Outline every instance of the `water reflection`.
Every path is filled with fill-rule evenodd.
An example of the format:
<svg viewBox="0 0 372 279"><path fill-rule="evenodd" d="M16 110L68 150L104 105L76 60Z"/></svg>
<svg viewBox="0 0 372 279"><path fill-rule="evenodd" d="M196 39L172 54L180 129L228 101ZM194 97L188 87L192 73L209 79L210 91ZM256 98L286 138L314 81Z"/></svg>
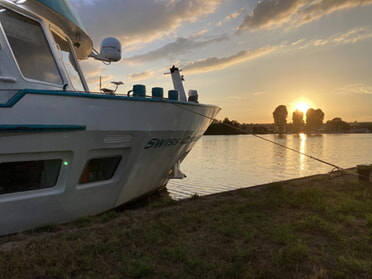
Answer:
<svg viewBox="0 0 372 279"><path fill-rule="evenodd" d="M293 149L298 150L299 154L298 159L298 164L299 172L300 176L303 176L304 171L306 167L306 156L307 152L306 145L307 135L303 133L299 133L301 134L297 134L293 135Z"/></svg>
<svg viewBox="0 0 372 279"><path fill-rule="evenodd" d="M307 153L306 152L306 135L303 133L302 133L298 135L299 140L300 143L299 150L302 154L300 155L300 166L301 174L305 167L305 155L302 155Z"/></svg>
<svg viewBox="0 0 372 279"><path fill-rule="evenodd" d="M194 194L203 195L272 182L320 173L325 173L331 171L333 167L321 163L308 157L249 135L242 135L238 136L205 136L199 141L181 166L182 171L186 173L187 178L182 180L173 180L169 182L167 187L172 197L177 198L189 197ZM372 164L372 134L342 134L311 136L303 134L297 135L287 135L283 137L277 137L273 135L267 135L263 137L298 151L345 168L352 167L358 164Z"/></svg>

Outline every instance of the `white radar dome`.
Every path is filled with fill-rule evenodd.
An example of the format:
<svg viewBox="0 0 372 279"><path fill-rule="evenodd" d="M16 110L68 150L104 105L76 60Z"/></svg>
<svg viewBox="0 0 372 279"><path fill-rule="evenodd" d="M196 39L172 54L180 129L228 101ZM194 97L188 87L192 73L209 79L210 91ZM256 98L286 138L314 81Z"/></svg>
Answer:
<svg viewBox="0 0 372 279"><path fill-rule="evenodd" d="M108 37L104 39L103 40L100 47L100 54L105 60L115 62L120 60L121 58L121 44L119 40L115 38L111 37Z"/></svg>

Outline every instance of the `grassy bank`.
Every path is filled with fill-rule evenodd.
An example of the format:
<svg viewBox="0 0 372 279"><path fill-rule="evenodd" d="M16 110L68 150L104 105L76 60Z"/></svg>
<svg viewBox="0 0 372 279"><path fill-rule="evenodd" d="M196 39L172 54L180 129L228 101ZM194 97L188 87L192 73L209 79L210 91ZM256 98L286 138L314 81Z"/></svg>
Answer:
<svg viewBox="0 0 372 279"><path fill-rule="evenodd" d="M355 176L337 176L320 175L307 178L271 184L260 187L250 188L204 197L196 197L178 202L165 198L153 202L143 208L133 210L111 211L99 216L79 219L68 225L45 227L35 231L0 238L0 278L372 278L372 184L360 183Z"/></svg>

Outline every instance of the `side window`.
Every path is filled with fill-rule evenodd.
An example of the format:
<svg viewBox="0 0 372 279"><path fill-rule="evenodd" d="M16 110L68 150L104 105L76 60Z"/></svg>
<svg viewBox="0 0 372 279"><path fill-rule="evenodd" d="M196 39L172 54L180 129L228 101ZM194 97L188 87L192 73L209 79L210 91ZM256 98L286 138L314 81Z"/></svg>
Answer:
<svg viewBox="0 0 372 279"><path fill-rule="evenodd" d="M13 193L48 188L53 187L56 185L62 161L58 159L54 160L25 161L0 163L0 194Z"/></svg>
<svg viewBox="0 0 372 279"><path fill-rule="evenodd" d="M24 76L28 78L57 84L62 84L63 82L60 73L42 29L39 23L35 21L9 10L4 9L0 14L0 21L6 35L11 48L21 71Z"/></svg>
<svg viewBox="0 0 372 279"><path fill-rule="evenodd" d="M71 87L78 91L85 91L84 86L82 82L81 77L79 73L77 62L73 54L73 52L70 45L68 41L62 38L53 32L53 36L56 44L58 56L63 64L69 77L72 86Z"/></svg>
<svg viewBox="0 0 372 279"><path fill-rule="evenodd" d="M114 156L116 157L99 158L95 158L90 160L86 165L80 178L79 183L80 184L88 183L93 182L105 180L112 178L121 160L121 156Z"/></svg>

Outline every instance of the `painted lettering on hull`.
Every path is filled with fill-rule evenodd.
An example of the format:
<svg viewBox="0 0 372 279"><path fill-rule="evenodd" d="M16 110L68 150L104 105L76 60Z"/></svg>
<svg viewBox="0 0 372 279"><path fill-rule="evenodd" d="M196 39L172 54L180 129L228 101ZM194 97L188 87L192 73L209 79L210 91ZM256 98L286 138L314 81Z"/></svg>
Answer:
<svg viewBox="0 0 372 279"><path fill-rule="evenodd" d="M147 143L144 148L145 149L157 148L161 148L179 145L187 144L198 140L201 136L193 137L192 137L188 136L190 137L180 138L151 138Z"/></svg>

